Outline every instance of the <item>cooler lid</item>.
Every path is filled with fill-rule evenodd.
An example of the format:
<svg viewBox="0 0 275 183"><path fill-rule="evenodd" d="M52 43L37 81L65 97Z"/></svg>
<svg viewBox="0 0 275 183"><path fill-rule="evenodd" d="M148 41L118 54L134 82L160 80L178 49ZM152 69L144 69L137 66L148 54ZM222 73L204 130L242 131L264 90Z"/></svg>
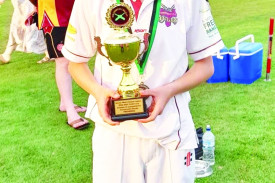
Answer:
<svg viewBox="0 0 275 183"><path fill-rule="evenodd" d="M240 55L252 55L259 51L263 49L263 45L260 43L243 42L239 44L239 51ZM236 48L235 46L231 48L230 47L229 54L231 55L235 55L236 53Z"/></svg>

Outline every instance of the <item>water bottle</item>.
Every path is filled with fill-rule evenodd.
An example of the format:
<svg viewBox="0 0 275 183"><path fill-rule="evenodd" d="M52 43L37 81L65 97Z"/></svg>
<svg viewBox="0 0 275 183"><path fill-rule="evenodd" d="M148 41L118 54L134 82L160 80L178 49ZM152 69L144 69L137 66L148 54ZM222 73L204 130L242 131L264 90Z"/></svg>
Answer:
<svg viewBox="0 0 275 183"><path fill-rule="evenodd" d="M211 131L210 125L207 125L206 127L206 131L203 135L203 160L207 162L211 165L214 165L215 163L215 157L214 153L215 147L215 137L213 133Z"/></svg>

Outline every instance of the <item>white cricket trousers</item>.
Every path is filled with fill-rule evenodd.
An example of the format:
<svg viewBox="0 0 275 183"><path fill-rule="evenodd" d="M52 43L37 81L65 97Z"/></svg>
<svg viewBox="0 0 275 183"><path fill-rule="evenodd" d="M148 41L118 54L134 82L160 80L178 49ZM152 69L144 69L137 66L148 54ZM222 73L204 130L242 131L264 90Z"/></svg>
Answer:
<svg viewBox="0 0 275 183"><path fill-rule="evenodd" d="M115 132L105 127L96 124L92 140L93 154L93 183L193 183L195 178L195 162L194 164L195 156L194 149L188 150L172 150L166 149L159 145L155 139L145 139L126 135Z"/></svg>

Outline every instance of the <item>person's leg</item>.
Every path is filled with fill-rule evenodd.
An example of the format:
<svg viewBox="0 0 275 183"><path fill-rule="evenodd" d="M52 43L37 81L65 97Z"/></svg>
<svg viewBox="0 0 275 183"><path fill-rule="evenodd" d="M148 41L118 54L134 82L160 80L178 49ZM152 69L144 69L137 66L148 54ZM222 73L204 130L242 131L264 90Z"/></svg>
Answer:
<svg viewBox="0 0 275 183"><path fill-rule="evenodd" d="M153 157L149 163L147 163L146 167L146 183L156 183L154 182L163 183L194 183L195 177L195 154L194 149L188 149L190 150L185 149L181 150L174 150L166 149L158 144L158 147L156 148L155 153Z"/></svg>
<svg viewBox="0 0 275 183"><path fill-rule="evenodd" d="M73 102L72 91L72 79L69 72L68 71L68 66L69 62L66 58L62 57L55 59L56 63L56 71L55 73L56 81L60 96L60 107L65 108L67 115L69 125L70 124L77 120L81 118L75 109L75 106ZM87 120L83 120L73 125L74 129L85 124L87 124Z"/></svg>
<svg viewBox="0 0 275 183"><path fill-rule="evenodd" d="M194 183L195 175L195 156L194 149L186 150L174 150L166 149L160 145L155 139L149 139L130 136L115 132L115 131L99 124L96 124L92 140L93 158L93 179L94 183L173 183Z"/></svg>
<svg viewBox="0 0 275 183"><path fill-rule="evenodd" d="M137 138L130 138L120 133L118 133L108 128L101 125L96 124L95 129L93 135L92 141L93 159L93 183L145 183L144 178L143 172L144 172L142 159L140 155L140 144Z"/></svg>
<svg viewBox="0 0 275 183"><path fill-rule="evenodd" d="M3 63L7 63L11 60L10 59L12 53L15 49L17 45L14 38L12 33L11 32L10 30L8 42L6 46L5 52L4 53L0 55L0 61L2 61Z"/></svg>
<svg viewBox="0 0 275 183"><path fill-rule="evenodd" d="M69 61L65 58L63 56L61 52L61 49L58 49L59 45L61 45L62 46L66 32L66 27L46 27L43 29L45 40L46 40L47 50L49 57L55 59L56 65L56 70L55 75L56 81L60 96L60 101L59 110L62 111L66 112L68 120L68 124L72 127L76 129L81 129L86 128L89 124L87 120L79 116L75 107L76 106L73 102L72 91L72 81L70 73L68 71L68 67ZM45 33L44 29L49 29L47 30L53 29L49 32Z"/></svg>

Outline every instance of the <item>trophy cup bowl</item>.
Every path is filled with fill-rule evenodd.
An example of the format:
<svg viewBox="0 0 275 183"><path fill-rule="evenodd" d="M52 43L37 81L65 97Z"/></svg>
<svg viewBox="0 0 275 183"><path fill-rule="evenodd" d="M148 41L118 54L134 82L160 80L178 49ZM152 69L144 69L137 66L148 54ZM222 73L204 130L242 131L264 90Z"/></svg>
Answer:
<svg viewBox="0 0 275 183"><path fill-rule="evenodd" d="M140 98L139 87L134 81L130 73L131 68L131 64L141 55L145 52L148 46L148 36L146 33L144 36L144 41L145 47L142 53L139 55L141 40L137 37L132 35L126 32L120 32L106 39L103 46L101 43L101 37L95 37L95 41L97 42L97 49L100 54L108 59L112 63L120 66L123 73L122 79L119 85L117 90L120 95L120 99L110 99L110 113L112 121L121 121L135 119L140 119L145 118L149 116L146 105L144 96ZM101 49L104 45L106 51L107 55L104 54Z"/></svg>
<svg viewBox="0 0 275 183"><path fill-rule="evenodd" d="M113 42L110 40L105 42L105 48L109 57L112 62L123 67L131 65L137 57L139 53L140 45L140 40L136 37L133 38L135 39L128 40L127 39L128 43L124 42L121 42L124 40L115 41L114 39Z"/></svg>

